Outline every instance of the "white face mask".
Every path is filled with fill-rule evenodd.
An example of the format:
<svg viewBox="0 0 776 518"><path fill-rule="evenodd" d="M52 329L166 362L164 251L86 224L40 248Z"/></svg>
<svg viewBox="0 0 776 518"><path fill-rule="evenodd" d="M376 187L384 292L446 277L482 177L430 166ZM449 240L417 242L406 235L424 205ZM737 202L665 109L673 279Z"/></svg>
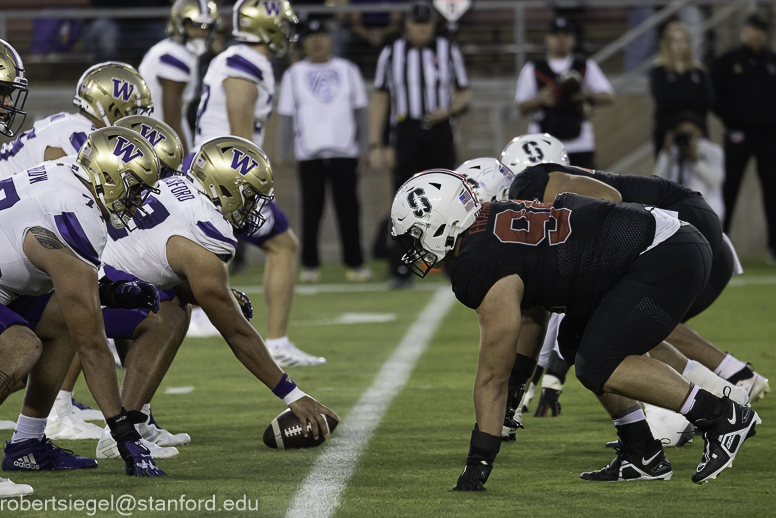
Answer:
<svg viewBox="0 0 776 518"><path fill-rule="evenodd" d="M193 38L186 42L185 47L190 53L198 57L204 55L208 50L208 42L206 38Z"/></svg>

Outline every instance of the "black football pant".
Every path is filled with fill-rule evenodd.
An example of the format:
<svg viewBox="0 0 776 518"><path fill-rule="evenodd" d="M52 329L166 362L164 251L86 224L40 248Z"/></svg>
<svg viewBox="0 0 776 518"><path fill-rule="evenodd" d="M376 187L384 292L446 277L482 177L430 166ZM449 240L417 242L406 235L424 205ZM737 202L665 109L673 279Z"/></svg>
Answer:
<svg viewBox="0 0 776 518"><path fill-rule="evenodd" d="M725 155L725 180L723 186L723 194L725 206L724 232L728 233L736 204L737 198L747 163L752 156L756 157L758 177L760 181L767 222L768 247L772 255L776 255L776 132L758 131L739 132L727 131L725 137L724 149ZM737 133L743 133L744 137L742 141L737 142L730 138Z"/></svg>
<svg viewBox="0 0 776 518"><path fill-rule="evenodd" d="M444 122L427 129L421 129L419 122L415 121L409 121L398 124L395 130L395 145L396 161L393 173L394 193L410 178L417 173L430 169L445 169L454 170L457 165L454 139L452 127L449 122ZM400 260L406 251L395 241L390 256L390 266L394 277L403 278L408 278L412 275L408 268Z"/></svg>
<svg viewBox="0 0 776 518"><path fill-rule="evenodd" d="M344 262L349 268L357 268L363 265L363 257L360 239L360 206L357 193L357 158L332 158L298 161L302 199L302 263L305 268L317 268L320 264L318 249L318 238L320 226L324 211L326 195L326 186L330 183L337 218Z"/></svg>

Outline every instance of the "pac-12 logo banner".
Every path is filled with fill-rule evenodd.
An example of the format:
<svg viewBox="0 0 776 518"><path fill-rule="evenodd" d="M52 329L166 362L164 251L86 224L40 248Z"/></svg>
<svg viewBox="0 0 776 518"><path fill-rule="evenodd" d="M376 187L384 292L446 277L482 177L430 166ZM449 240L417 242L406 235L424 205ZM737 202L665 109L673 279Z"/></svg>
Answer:
<svg viewBox="0 0 776 518"><path fill-rule="evenodd" d="M231 164L232 169L238 172L243 176L247 175L250 171L259 165L257 161L236 148L232 148L233 156Z"/></svg>
<svg viewBox="0 0 776 518"><path fill-rule="evenodd" d="M136 146L123 137L119 136L117 139L116 145L114 149L113 154L121 159L125 164L139 157L143 157L144 155L142 151L136 148Z"/></svg>
<svg viewBox="0 0 776 518"><path fill-rule="evenodd" d="M145 124L141 124L140 129L140 134L154 147L158 145L162 141L166 140L166 136L157 130Z"/></svg>
<svg viewBox="0 0 776 518"><path fill-rule="evenodd" d="M325 103L331 102L334 98L339 88L340 84L339 76L337 72L333 70L308 71L307 78L308 86L316 98Z"/></svg>
<svg viewBox="0 0 776 518"><path fill-rule="evenodd" d="M126 102L128 102L134 91L135 85L124 80L116 78L112 78L113 90L113 98L120 99Z"/></svg>
<svg viewBox="0 0 776 518"><path fill-rule="evenodd" d="M261 4L265 9L269 16L276 16L280 15L282 8L282 3L280 2L266 1L262 1Z"/></svg>

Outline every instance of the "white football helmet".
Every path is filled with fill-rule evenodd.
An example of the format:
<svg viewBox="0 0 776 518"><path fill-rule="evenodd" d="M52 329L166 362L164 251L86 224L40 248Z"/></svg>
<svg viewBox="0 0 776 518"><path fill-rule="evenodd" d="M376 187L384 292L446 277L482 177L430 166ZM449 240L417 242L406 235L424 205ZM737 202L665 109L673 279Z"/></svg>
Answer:
<svg viewBox="0 0 776 518"><path fill-rule="evenodd" d="M528 134L519 136L510 141L504 148L499 157L499 161L506 166L515 174L519 174L528 167L543 163L553 163L565 165L569 165L568 155L561 141L549 134Z"/></svg>
<svg viewBox="0 0 776 518"><path fill-rule="evenodd" d="M501 201L509 199L508 193L511 184L514 178L512 171L494 158L488 158L484 157L469 160L460 165L455 172L465 177L477 196L478 200L482 203L493 201Z"/></svg>
<svg viewBox="0 0 776 518"><path fill-rule="evenodd" d="M392 236L403 244L407 252L401 259L414 273L422 278L439 262L443 261L446 255L455 245L458 235L473 224L481 206L471 187L464 177L452 171L441 169L435 169L418 173L400 187L394 199L391 210Z"/></svg>

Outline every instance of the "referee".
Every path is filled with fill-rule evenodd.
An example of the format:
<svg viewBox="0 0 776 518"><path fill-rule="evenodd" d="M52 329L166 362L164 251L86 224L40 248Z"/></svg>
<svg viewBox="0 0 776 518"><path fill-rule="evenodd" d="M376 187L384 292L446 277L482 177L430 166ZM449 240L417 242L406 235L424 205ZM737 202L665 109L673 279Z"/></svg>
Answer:
<svg viewBox="0 0 776 518"><path fill-rule="evenodd" d="M440 36L435 36L436 13L428 2L414 2L407 13L403 37L384 47L378 61L375 83L375 92L371 101L369 141L371 166L380 170L386 165L382 136L390 107L391 142L395 148L396 157L393 172L394 192L414 174L432 168L455 169L456 161L452 119L466 108L471 96L468 86L468 80L462 56L457 45ZM396 246L391 256L391 265L395 288L409 287L412 283L410 270L400 261L402 252Z"/></svg>

